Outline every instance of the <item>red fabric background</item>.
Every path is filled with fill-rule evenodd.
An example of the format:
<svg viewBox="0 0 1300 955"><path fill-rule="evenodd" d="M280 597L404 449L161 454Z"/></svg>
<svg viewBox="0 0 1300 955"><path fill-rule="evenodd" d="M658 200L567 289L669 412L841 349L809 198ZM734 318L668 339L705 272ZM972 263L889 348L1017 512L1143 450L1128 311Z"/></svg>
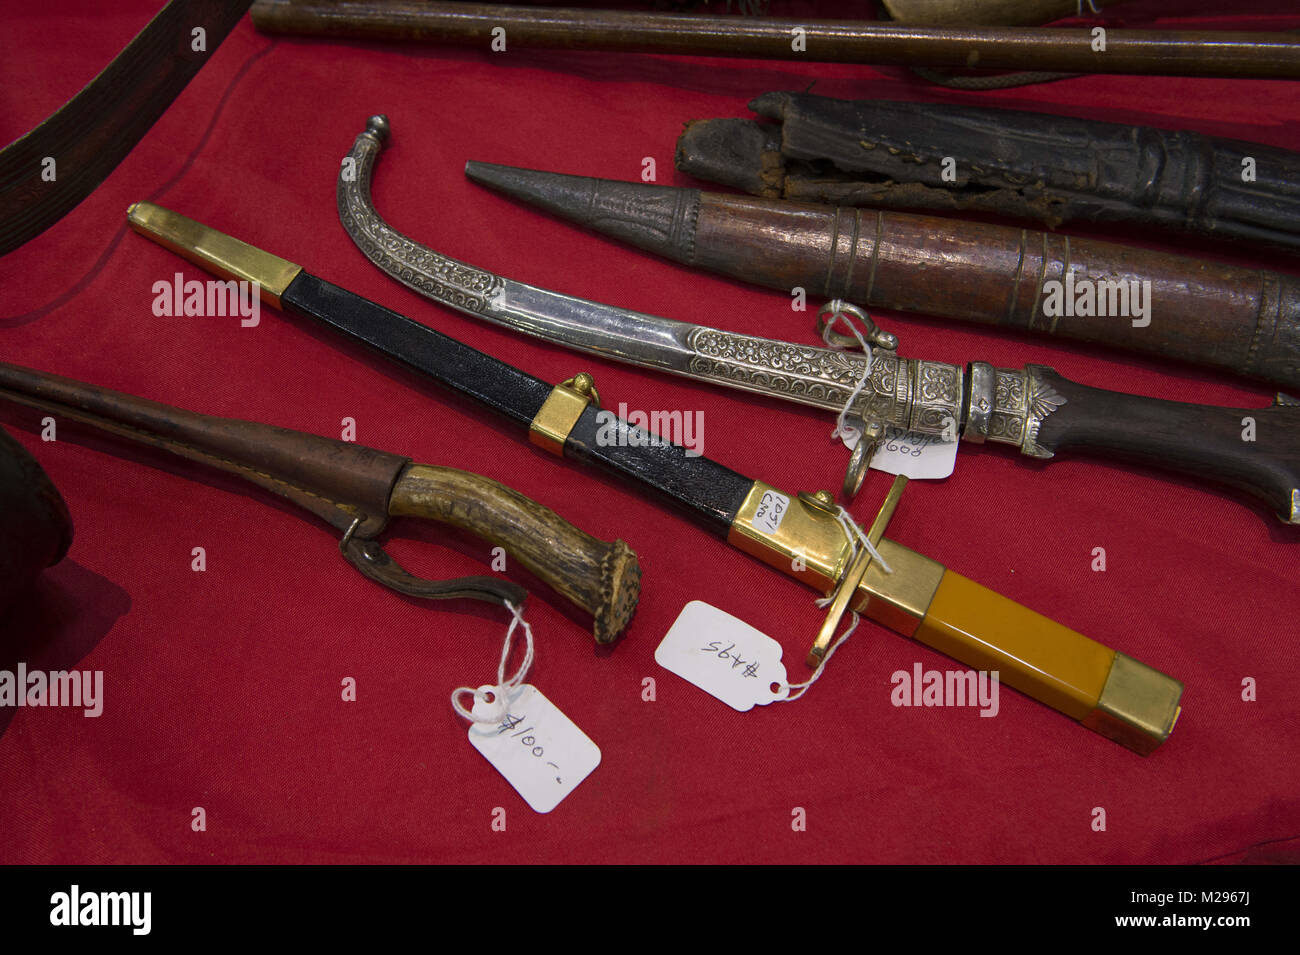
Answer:
<svg viewBox="0 0 1300 955"><path fill-rule="evenodd" d="M551 381L591 369L607 404L704 411L706 454L789 491L837 486L846 460L826 415L583 357L480 324L415 297L369 265L340 228L333 202L337 164L371 113L387 112L395 134L375 177L376 204L394 226L442 251L521 280L643 311L810 342L812 313L792 314L786 296L691 272L572 229L469 184L460 171L468 158L630 180L654 157L662 184L693 184L671 167L675 137L689 118L746 115L746 100L766 90L814 88L825 95L975 102L1187 129L1300 149L1300 96L1294 83L1097 76L984 95L940 91L894 69L625 55L474 51L268 38L244 20L155 127L95 194L49 231L0 261L0 353L5 359L197 410L333 435L353 416L359 442L504 480L604 539L625 538L641 557L646 583L629 635L610 652L596 652L583 619L532 580L528 614L539 638L533 681L603 748L601 767L550 815L535 815L471 747L446 698L453 687L492 679L504 615L476 605L421 604L379 589L343 563L327 528L256 491L104 441L41 442L24 415L0 414L62 489L78 529L69 558L45 575L37 604L6 624L0 667L104 670L106 703L98 720L67 709L0 710L0 862L703 862L1190 862L1295 856L1300 814L1295 652L1300 561L1295 531L1233 494L1085 459L1032 463L1003 448L965 447L951 479L912 484L890 531L900 542L1186 682L1183 716L1168 744L1144 760L1008 689L993 720L969 710L892 707L890 673L956 664L886 630L865 623L802 702L736 713L654 664L653 649L688 600L708 600L777 638L793 677L821 620L811 593L622 486L557 462L477 411L270 309L254 330L229 319L156 319L151 312L153 282L201 272L124 228L127 204L148 197L266 249ZM155 13L160 1L4 3L0 36L0 143L26 133L87 83ZM1272 395L1263 386L1094 350L886 313L905 354L1015 366L1040 361L1083 383L1187 401L1262 408ZM488 546L407 521L394 526L392 552L415 570L439 577L487 571ZM1281 0L1251 19L1186 16L1179 25L1295 28ZM1183 241L1176 247L1241 263L1294 269L1295 259ZM890 479L873 473L854 513L867 520ZM206 547L208 571L190 571L192 547ZM358 702L341 702L340 680L358 681ZM1242 678L1258 681L1258 702L1240 700ZM507 831L490 830L492 808L506 808ZM1107 548L1107 571L1089 569L1096 546ZM791 831L792 808L806 809L807 831ZM207 810L207 832L190 829L195 806ZM1151 22L1145 1L1130 8L1129 22ZM657 701L642 701L643 678L656 679ZM1105 833L1089 826L1096 806L1107 810Z"/></svg>

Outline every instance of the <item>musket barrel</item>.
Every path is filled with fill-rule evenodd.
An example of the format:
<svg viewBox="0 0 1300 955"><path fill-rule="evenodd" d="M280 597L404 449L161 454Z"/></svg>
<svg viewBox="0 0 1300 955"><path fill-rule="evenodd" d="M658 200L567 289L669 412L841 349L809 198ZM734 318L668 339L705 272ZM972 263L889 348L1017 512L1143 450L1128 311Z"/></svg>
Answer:
<svg viewBox="0 0 1300 955"><path fill-rule="evenodd" d="M1083 29L902 26L876 22L757 18L396 0L341 4L319 0L257 0L252 9L253 22L263 32L422 42L490 48L502 28L507 49L530 48L678 54L936 67L1262 78L1300 78L1300 41L1275 33L1107 30L1104 51L1095 49L1091 31Z"/></svg>

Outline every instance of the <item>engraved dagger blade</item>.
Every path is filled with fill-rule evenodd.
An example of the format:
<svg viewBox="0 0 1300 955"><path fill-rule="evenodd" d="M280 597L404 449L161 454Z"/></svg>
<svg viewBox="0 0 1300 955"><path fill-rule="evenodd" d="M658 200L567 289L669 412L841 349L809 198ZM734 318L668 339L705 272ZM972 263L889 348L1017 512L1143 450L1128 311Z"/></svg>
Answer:
<svg viewBox="0 0 1300 955"><path fill-rule="evenodd" d="M866 356L810 345L802 345L736 333L632 311L557 293L504 278L500 288L477 309L460 308L483 319L591 354L836 412L843 408L866 369ZM962 369L952 365L904 358L878 352L873 355L870 376L850 412L855 417L934 434L961 424ZM930 392L928 400L917 400L924 390Z"/></svg>
<svg viewBox="0 0 1300 955"><path fill-rule="evenodd" d="M597 303L518 282L446 257L402 235L382 220L374 210L369 193L373 166L388 131L386 119L373 116L366 131L357 136L350 154L351 174L340 173L337 191L338 210L345 229L368 258L394 278L423 295L458 311L587 353L838 412L845 405L866 368L866 356L728 332ZM850 411L855 417L933 435L962 425L963 370L958 366L876 353L865 388Z"/></svg>

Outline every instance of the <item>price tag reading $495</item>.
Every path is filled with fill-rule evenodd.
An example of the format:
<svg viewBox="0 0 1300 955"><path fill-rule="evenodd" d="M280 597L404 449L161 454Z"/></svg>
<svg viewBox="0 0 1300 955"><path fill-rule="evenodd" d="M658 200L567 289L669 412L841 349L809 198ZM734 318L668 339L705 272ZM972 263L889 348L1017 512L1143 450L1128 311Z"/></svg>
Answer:
<svg viewBox="0 0 1300 955"><path fill-rule="evenodd" d="M689 602L655 651L656 662L735 709L742 712L788 697L790 691L779 643L741 620L702 601Z"/></svg>

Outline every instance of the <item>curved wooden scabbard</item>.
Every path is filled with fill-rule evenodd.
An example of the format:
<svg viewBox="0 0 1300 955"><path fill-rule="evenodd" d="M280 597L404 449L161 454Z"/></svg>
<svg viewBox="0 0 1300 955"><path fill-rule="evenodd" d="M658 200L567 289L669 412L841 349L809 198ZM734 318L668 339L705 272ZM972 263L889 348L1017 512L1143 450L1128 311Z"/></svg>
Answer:
<svg viewBox="0 0 1300 955"><path fill-rule="evenodd" d="M0 150L0 257L44 231L89 195L117 166L169 106L242 17L252 0L172 0L90 84L68 103L31 132ZM58 157L57 180L48 184L34 174L46 157ZM204 30L207 45L202 53L191 48L193 33Z"/></svg>

